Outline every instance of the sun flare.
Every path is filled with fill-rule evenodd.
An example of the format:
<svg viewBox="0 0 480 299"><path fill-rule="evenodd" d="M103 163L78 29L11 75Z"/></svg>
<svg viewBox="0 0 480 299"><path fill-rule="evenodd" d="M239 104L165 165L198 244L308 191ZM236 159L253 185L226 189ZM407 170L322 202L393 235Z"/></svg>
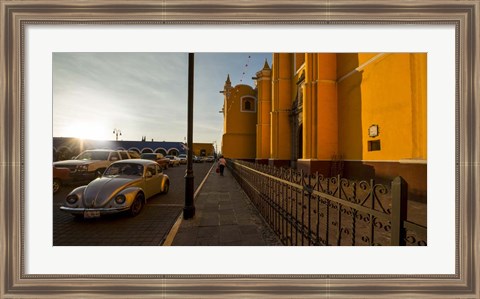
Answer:
<svg viewBox="0 0 480 299"><path fill-rule="evenodd" d="M105 127L99 124L76 123L70 125L66 130L69 136L78 138L83 139L90 139L97 140L108 139L107 132L110 132Z"/></svg>

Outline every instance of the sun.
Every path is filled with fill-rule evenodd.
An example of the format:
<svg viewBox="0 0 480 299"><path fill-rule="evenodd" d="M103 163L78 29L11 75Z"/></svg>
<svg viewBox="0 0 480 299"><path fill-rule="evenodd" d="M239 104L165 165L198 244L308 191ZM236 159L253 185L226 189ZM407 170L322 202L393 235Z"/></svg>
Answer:
<svg viewBox="0 0 480 299"><path fill-rule="evenodd" d="M99 124L89 123L76 123L69 125L66 131L69 136L82 139L104 140L108 139L108 135L107 137L105 133L110 132L103 126Z"/></svg>

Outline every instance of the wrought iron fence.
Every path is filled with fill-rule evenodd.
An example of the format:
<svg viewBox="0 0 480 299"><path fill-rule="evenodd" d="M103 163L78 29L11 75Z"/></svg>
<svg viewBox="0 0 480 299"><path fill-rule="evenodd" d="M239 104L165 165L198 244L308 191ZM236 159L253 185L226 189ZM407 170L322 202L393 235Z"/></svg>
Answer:
<svg viewBox="0 0 480 299"><path fill-rule="evenodd" d="M234 160L228 160L228 166L237 180L265 219L279 237L284 245L308 245L365 246L388 245L398 246L409 245L427 246L427 228L423 226L406 220L407 204L407 184L400 176L392 181L391 186L376 184L374 180L366 181L350 181L339 176L330 178L326 178L318 174L310 175L291 169L273 167L266 165Z"/></svg>

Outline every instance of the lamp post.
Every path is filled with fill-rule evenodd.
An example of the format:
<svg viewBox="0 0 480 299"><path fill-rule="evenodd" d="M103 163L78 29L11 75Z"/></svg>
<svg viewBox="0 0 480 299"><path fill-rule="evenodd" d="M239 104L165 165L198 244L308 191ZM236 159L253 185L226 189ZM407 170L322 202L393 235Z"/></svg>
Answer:
<svg viewBox="0 0 480 299"><path fill-rule="evenodd" d="M113 133L114 134L116 135L116 141L118 141L118 137L120 134L120 136L122 135L121 130L114 128Z"/></svg>
<svg viewBox="0 0 480 299"><path fill-rule="evenodd" d="M194 197L194 186L193 163L192 157L193 141L193 108L194 74L194 54L189 52L188 61L188 100L187 141L187 168L185 178L185 205L183 211L183 218L188 219L193 218L195 214Z"/></svg>

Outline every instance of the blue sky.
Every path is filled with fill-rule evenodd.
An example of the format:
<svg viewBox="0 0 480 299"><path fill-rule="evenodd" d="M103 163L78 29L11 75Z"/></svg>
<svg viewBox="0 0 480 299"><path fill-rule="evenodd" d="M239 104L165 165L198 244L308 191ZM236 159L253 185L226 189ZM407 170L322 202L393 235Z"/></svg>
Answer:
<svg viewBox="0 0 480 299"><path fill-rule="evenodd" d="M141 140L142 136L146 136L147 140L166 141L183 141L187 134L187 111L188 53L53 53L53 137L78 137L88 139L97 139L114 140L113 129L119 129L122 133L121 140ZM223 126L223 115L219 113L223 105L223 95L218 92L222 89L228 73L233 85L242 84L254 85L252 78L262 68L266 59L271 67L271 53L195 53L194 112L194 142L217 142L220 149Z"/></svg>

